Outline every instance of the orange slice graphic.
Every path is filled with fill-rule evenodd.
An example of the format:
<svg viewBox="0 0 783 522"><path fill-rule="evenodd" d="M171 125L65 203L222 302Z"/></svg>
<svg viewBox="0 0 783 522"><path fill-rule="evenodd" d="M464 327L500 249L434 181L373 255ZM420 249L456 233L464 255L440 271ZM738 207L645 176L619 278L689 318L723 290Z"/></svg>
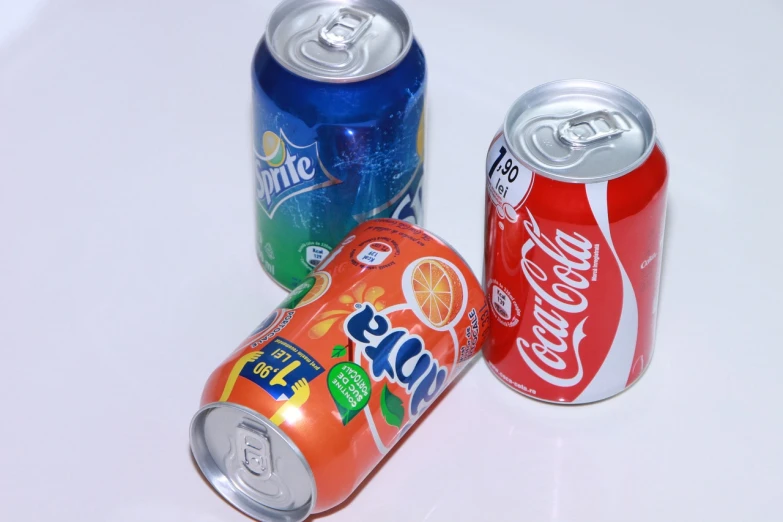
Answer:
<svg viewBox="0 0 783 522"><path fill-rule="evenodd" d="M325 272L316 272L310 275L316 280L308 292L297 305L296 309L307 305L317 300L326 292L330 285L330 276Z"/></svg>
<svg viewBox="0 0 783 522"><path fill-rule="evenodd" d="M412 286L416 303L426 318L434 327L439 328L449 324L455 319L460 311L464 297L464 292L459 278L455 270L448 265L433 259L422 259L415 267L412 273Z"/></svg>

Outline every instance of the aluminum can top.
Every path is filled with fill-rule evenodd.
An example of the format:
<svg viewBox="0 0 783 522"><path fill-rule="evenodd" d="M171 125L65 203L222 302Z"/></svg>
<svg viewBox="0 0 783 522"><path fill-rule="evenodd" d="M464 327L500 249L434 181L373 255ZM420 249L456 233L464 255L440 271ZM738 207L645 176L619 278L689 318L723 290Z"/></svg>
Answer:
<svg viewBox="0 0 783 522"><path fill-rule="evenodd" d="M610 84L589 80L561 80L541 85L522 95L511 107L503 126L504 136L512 152L520 162L535 172L559 181L582 183L599 182L622 176L640 166L651 153L655 144L655 124L650 112L640 100L628 92Z"/></svg>
<svg viewBox="0 0 783 522"><path fill-rule="evenodd" d="M265 36L266 41L272 55L279 63L294 74L316 81L331 83L343 83L360 81L377 76L395 67L407 54L411 46L413 37L409 18L399 5L390 0L285 0L275 9L270 17Z"/></svg>

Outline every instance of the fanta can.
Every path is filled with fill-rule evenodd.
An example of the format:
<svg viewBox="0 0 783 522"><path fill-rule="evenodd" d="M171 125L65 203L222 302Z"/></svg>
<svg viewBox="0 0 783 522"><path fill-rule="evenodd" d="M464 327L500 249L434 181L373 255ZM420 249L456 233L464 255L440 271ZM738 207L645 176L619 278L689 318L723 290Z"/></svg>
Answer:
<svg viewBox="0 0 783 522"><path fill-rule="evenodd" d="M191 426L191 448L198 466L219 494L243 512L259 520L295 522L344 502L479 351L487 334L489 312L481 286L463 259L442 240L414 225L399 220L379 219L359 224L253 333L211 374Z"/></svg>
<svg viewBox="0 0 783 522"><path fill-rule="evenodd" d="M285 0L274 10L254 56L252 70L255 136L256 253L264 269L275 281L289 290L301 283L355 225L371 218L390 217L421 225L424 146L425 63L424 54L414 38L408 17L393 0Z"/></svg>

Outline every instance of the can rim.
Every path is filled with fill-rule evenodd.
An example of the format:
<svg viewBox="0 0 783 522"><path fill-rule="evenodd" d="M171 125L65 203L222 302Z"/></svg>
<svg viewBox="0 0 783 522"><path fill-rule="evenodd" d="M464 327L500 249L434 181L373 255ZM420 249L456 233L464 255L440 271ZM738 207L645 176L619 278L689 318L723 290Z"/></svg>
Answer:
<svg viewBox="0 0 783 522"><path fill-rule="evenodd" d="M411 18L402 6L396 0L383 0L394 8L398 10L401 18L407 26L406 37L398 56L389 64L378 70L356 76L338 77L324 76L295 69L288 64L282 57L272 41L271 35L273 31L272 23L278 15L292 4L301 3L301 0L283 0L273 9L268 18L262 40L266 43L270 53L276 62L288 71L296 76L322 83L343 84L361 82L381 75L391 70L400 64L410 52L414 39ZM354 1L342 2L353 5Z"/></svg>
<svg viewBox="0 0 783 522"><path fill-rule="evenodd" d="M657 130L655 120L649 108L636 96L627 90L610 83L586 78L570 78L550 81L539 85L525 92L514 101L504 117L502 132L502 137L509 146L509 150L516 160L532 172L557 181L579 184L597 183L607 181L621 177L633 171L643 164L649 158L657 143ZM513 145L513 140L509 139L512 116L517 117L522 113L515 114L518 106L527 98L532 97L540 92L564 83L572 83L612 89L631 99L643 109L646 115L650 120L651 130L648 145L638 159L627 167L590 179L572 177L553 171L547 171L539 166L534 167L527 161L522 158Z"/></svg>
<svg viewBox="0 0 783 522"><path fill-rule="evenodd" d="M205 405L199 409L193 417L190 426L190 438L191 452L198 467L202 474L219 495L237 509L248 516L258 520L269 520L273 522L302 522L312 513L317 501L317 490L312 469L297 445L279 427L257 412L241 405L229 402L214 402ZM209 413L218 408L231 408L261 424L288 445L297 457L310 478L311 496L306 510L296 512L276 509L264 505L250 498L239 489L218 466L208 448L204 431L205 421Z"/></svg>

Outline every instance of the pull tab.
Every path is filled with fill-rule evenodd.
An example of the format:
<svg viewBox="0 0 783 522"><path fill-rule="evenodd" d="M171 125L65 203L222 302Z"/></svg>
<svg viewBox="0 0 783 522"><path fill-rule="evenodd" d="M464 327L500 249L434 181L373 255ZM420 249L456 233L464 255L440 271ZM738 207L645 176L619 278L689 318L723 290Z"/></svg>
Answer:
<svg viewBox="0 0 783 522"><path fill-rule="evenodd" d="M615 117L610 113L606 111L598 111L581 115L566 121L559 125L557 133L561 141L571 147L584 147L598 141L605 140L626 132L627 130L620 127Z"/></svg>
<svg viewBox="0 0 783 522"><path fill-rule="evenodd" d="M237 428L237 443L238 453L246 470L261 480L269 480L272 475L272 467L271 450L269 440L266 435L254 429L246 424L242 423Z"/></svg>
<svg viewBox="0 0 783 522"><path fill-rule="evenodd" d="M351 7L344 7L335 12L334 14L321 29L318 37L321 44L325 46L340 49L346 49L352 46L369 28L372 23L373 15L358 9Z"/></svg>

